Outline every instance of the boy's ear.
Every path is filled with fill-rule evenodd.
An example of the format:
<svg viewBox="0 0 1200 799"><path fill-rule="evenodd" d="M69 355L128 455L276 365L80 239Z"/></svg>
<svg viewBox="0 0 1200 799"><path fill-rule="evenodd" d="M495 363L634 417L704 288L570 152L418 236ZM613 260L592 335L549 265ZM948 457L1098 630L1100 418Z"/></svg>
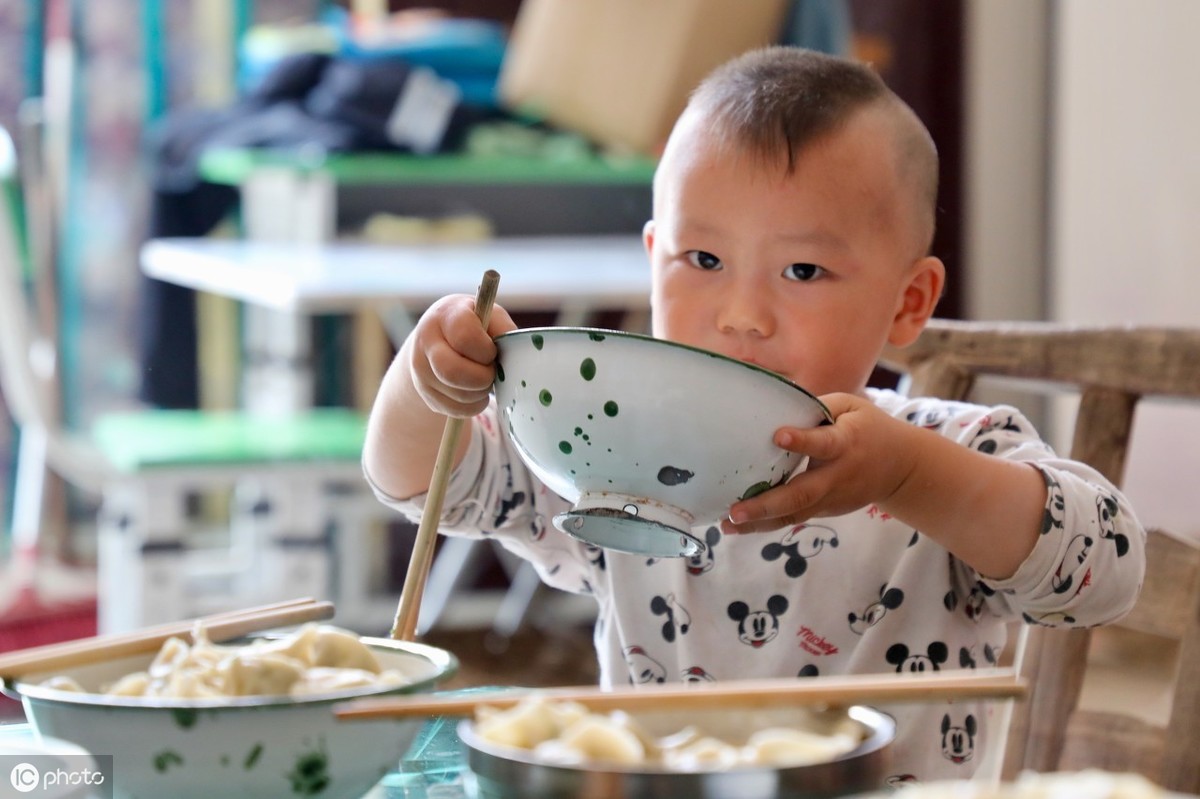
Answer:
<svg viewBox="0 0 1200 799"><path fill-rule="evenodd" d="M921 332L932 315L941 296L945 282L945 266L937 257L927 256L918 261L910 267L898 299L896 311L887 342L898 347L904 347L912 343Z"/></svg>
<svg viewBox="0 0 1200 799"><path fill-rule="evenodd" d="M653 249L655 222L651 219L644 224L642 234L643 238L643 242L647 255L651 255Z"/></svg>

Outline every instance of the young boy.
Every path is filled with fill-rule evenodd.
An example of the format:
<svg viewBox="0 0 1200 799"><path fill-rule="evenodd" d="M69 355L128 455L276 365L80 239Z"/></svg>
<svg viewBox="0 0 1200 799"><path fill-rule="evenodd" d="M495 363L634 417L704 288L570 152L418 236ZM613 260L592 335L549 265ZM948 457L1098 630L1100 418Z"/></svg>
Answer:
<svg viewBox="0 0 1200 799"><path fill-rule="evenodd" d="M587 547L546 522L568 505L532 477L498 427L489 397L495 349L490 337L514 328L510 315L496 306L486 335L473 314L471 296L445 297L423 316L384 379L371 419L363 466L380 498L412 516L419 515L446 415L477 417L460 448L440 530L456 534L493 537L534 564L545 582L569 591L593 593L600 607L594 638L604 684L915 671L994 666L1005 642L1005 622L1017 618L1046 625L1087 626L1114 620L1132 607L1142 579L1144 533L1124 497L1093 469L1055 456L1015 409L907 397L865 387L883 344L909 345L929 320L943 287L944 266L928 252L934 229L937 155L925 127L870 69L848 61L797 49L771 48L746 54L716 71L697 89L669 138L654 183L654 216L643 232L653 272L653 334L757 363L819 394L836 419L830 427L777 430L775 444L811 456L812 466L783 485L732 506L728 519L712 522L704 555L686 559L653 559ZM899 724L892 781L970 777L994 736L989 704L965 702L892 707Z"/></svg>

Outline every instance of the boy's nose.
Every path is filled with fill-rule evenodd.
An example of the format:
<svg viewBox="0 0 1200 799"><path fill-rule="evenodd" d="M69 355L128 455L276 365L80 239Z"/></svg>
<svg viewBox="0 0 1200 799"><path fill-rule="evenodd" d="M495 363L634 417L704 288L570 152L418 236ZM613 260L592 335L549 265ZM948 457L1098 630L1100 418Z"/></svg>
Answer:
<svg viewBox="0 0 1200 799"><path fill-rule="evenodd" d="M723 333L732 334L746 334L760 336L768 336L772 334L774 325L765 288L748 283L731 286L717 314L718 329Z"/></svg>

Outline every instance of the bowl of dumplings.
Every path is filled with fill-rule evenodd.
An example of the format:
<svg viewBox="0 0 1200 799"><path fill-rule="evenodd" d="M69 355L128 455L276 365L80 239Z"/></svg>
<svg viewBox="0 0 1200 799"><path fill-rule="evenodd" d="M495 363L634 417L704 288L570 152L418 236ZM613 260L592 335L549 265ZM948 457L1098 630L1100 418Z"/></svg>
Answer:
<svg viewBox="0 0 1200 799"><path fill-rule="evenodd" d="M801 456L775 446L772 436L780 426L811 427L831 421L829 411L814 395L779 374L720 354L643 335L599 328L524 328L495 337L498 353L494 388L501 427L525 463L543 483L574 506L554 518L554 525L565 533L600 547L656 557L687 557L704 551L702 530L727 515L730 505L780 484L803 465Z"/></svg>
<svg viewBox="0 0 1200 799"><path fill-rule="evenodd" d="M198 629L191 643L179 638L168 639L157 653L120 658L5 682L4 691L22 702L27 717L38 734L67 740L96 755L112 755L115 798L166 797L188 799L282 796L318 796L324 799L358 799L398 764L424 720L339 723L331 706L350 698L430 691L457 671L457 659L446 650L413 642L364 637L330 625L310 624L286 632L266 634L219 645L210 643Z"/></svg>
<svg viewBox="0 0 1200 799"><path fill-rule="evenodd" d="M483 799L539 799L543 797L737 797L741 799L805 799L851 795L875 789L886 777L896 724L890 716L868 707L824 708L788 706L741 709L732 713L726 708L596 713L574 703L533 697L503 710L481 707L475 719L460 722L457 734L464 748L473 795Z"/></svg>

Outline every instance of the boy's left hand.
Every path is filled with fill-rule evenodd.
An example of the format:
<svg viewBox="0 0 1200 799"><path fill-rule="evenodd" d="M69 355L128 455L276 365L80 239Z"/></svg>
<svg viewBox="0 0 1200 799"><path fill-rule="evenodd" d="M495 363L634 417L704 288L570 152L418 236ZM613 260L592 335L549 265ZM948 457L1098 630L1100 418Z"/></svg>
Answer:
<svg viewBox="0 0 1200 799"><path fill-rule="evenodd" d="M721 523L725 533L763 532L800 524L811 518L841 515L871 504L885 505L915 469L918 445L912 436L916 428L892 417L864 398L849 394L831 394L821 397L834 419L834 424L811 428L784 427L776 431L775 442L779 447L810 457L809 467L786 483L752 498L735 503L730 510L730 518Z"/></svg>

